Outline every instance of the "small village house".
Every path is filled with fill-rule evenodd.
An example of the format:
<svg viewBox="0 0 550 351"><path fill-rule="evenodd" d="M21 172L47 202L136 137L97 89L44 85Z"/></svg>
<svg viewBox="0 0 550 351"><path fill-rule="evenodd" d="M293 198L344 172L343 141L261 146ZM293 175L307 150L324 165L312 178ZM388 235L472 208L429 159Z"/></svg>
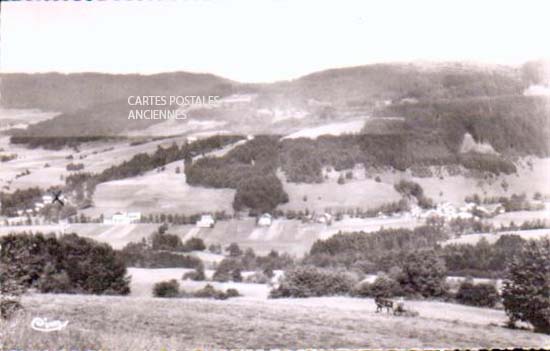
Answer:
<svg viewBox="0 0 550 351"><path fill-rule="evenodd" d="M208 214L204 214L206 215L202 215L200 220L196 222L196 226L200 228L210 228L214 227L215 223L215 221L212 215Z"/></svg>
<svg viewBox="0 0 550 351"><path fill-rule="evenodd" d="M104 219L104 224L127 224L138 223L141 219L141 213L139 212L117 212L110 218L108 218Z"/></svg>
<svg viewBox="0 0 550 351"><path fill-rule="evenodd" d="M271 214L267 213L265 213L261 215L258 220L258 225L263 227L267 227L271 226L272 222L272 218Z"/></svg>

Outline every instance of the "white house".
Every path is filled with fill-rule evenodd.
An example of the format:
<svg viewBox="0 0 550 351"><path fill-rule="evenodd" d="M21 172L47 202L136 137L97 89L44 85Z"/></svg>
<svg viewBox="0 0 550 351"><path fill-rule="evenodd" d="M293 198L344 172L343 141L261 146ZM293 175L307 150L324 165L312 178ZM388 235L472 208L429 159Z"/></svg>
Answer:
<svg viewBox="0 0 550 351"><path fill-rule="evenodd" d="M141 213L139 212L116 212L109 220L108 218L104 219L104 224L125 224L138 223L141 219Z"/></svg>
<svg viewBox="0 0 550 351"><path fill-rule="evenodd" d="M267 227L271 226L272 222L272 218L271 214L267 213L262 214L258 220L258 225L260 226Z"/></svg>
<svg viewBox="0 0 550 351"><path fill-rule="evenodd" d="M332 222L332 215L328 213L324 213L317 216L316 215L315 221L318 223L327 224L331 224Z"/></svg>
<svg viewBox="0 0 550 351"><path fill-rule="evenodd" d="M9 226L20 225L26 224L27 218L22 216L17 216L19 217L10 217L5 219Z"/></svg>
<svg viewBox="0 0 550 351"><path fill-rule="evenodd" d="M206 215L202 215L200 220L196 222L196 226L200 228L210 228L214 227L215 221L212 215L208 214Z"/></svg>
<svg viewBox="0 0 550 351"><path fill-rule="evenodd" d="M53 197L50 195L43 195L42 197L42 201L46 204L51 203L53 201Z"/></svg>

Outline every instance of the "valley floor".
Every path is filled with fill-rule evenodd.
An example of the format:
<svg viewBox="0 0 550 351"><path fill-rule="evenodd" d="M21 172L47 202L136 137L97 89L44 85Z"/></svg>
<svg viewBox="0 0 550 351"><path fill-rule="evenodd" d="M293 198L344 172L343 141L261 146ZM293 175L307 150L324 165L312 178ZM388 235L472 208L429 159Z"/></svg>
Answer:
<svg viewBox="0 0 550 351"><path fill-rule="evenodd" d="M542 348L550 346L550 336L522 330L513 330L502 327L506 317L503 311L477 308L431 301L411 301L406 304L419 312L419 317L400 317L376 312L372 299L359 299L343 297L265 300L238 298L222 301L199 299L174 299L65 295L29 295L22 300L25 310L13 324L1 326L4 349L58 349L147 350L203 348L343 348L347 347L382 348L476 348L533 347ZM33 317L68 320L68 326L60 332L44 333L32 330L29 325Z"/></svg>

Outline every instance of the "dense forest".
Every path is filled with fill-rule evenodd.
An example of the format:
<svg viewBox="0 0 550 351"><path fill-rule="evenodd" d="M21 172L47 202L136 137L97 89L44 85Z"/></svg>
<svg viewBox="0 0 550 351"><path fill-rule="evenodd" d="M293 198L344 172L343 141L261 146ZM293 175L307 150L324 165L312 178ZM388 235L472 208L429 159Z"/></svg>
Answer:
<svg viewBox="0 0 550 351"><path fill-rule="evenodd" d="M362 232L340 233L326 240L317 240L312 247L304 262L320 267L333 267L359 270L364 273L376 273L380 271L389 272L393 267L400 266L406 254L421 249L434 249L445 265L449 275L482 277L487 278L503 278L506 269L505 262L520 252L526 241L517 235L502 235L492 244L483 239L474 244L453 244L441 246L442 242L449 237L446 229L438 225L431 224L412 229L383 229L368 235Z"/></svg>
<svg viewBox="0 0 550 351"><path fill-rule="evenodd" d="M429 151L432 147L422 148L420 142L425 141L444 144L451 154L455 154L459 151L465 133L470 133L477 142L487 142L498 152L505 155L523 155L528 154L547 157L550 153L550 120L548 116L550 105L549 99L542 97L516 95L518 96L477 97L449 100L432 100L422 101L416 104L395 104L375 112L380 116L397 115L406 117L407 125L409 130L411 145L414 153Z"/></svg>

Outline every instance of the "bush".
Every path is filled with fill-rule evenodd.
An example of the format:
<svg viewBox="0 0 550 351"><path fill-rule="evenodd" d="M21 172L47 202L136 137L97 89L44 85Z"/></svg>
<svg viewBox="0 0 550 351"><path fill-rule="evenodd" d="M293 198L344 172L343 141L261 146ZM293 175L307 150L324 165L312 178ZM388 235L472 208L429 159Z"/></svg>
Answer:
<svg viewBox="0 0 550 351"><path fill-rule="evenodd" d="M243 253L243 252L237 243L231 243L226 249L226 250L232 258L233 257L237 257L242 255Z"/></svg>
<svg viewBox="0 0 550 351"><path fill-rule="evenodd" d="M220 254L222 253L222 249L220 244L210 244L208 248L208 251L215 254Z"/></svg>
<svg viewBox="0 0 550 351"><path fill-rule="evenodd" d="M233 288L230 288L226 290L226 296L229 298L233 297L237 297L241 295L240 294L238 290Z"/></svg>
<svg viewBox="0 0 550 351"><path fill-rule="evenodd" d="M423 190L421 186L417 183L412 181L402 180L400 182L394 185L394 187L396 191L404 196L414 197L418 198L423 196Z"/></svg>
<svg viewBox="0 0 550 351"><path fill-rule="evenodd" d="M279 286L271 291L270 297L274 298L285 297L304 297L327 296L349 294L357 281L352 276L346 273L326 270L310 266L302 266L286 271L284 275L279 282Z"/></svg>
<svg viewBox="0 0 550 351"><path fill-rule="evenodd" d="M365 297L389 297L398 296L402 294L401 288L398 282L390 277L384 274L380 274L373 283L363 282L359 284L354 288L353 293L354 296Z"/></svg>
<svg viewBox="0 0 550 351"><path fill-rule="evenodd" d="M141 242L139 243L128 243L120 252L120 256L127 266L146 268L171 268L175 267L182 268L196 268L202 266L202 261L197 257L190 255L184 255L180 253L175 253L163 251L155 251L149 248L146 243Z"/></svg>
<svg viewBox="0 0 550 351"><path fill-rule="evenodd" d="M262 284L266 284L270 282L270 278L263 272L261 271L257 271L251 275L247 277L243 280L247 283Z"/></svg>
<svg viewBox="0 0 550 351"><path fill-rule="evenodd" d="M504 307L512 325L517 321L523 321L531 323L534 327L535 331L550 334L550 284L550 239L544 237L544 239L528 241L523 247L519 255L509 263L508 279L504 283L502 294Z"/></svg>
<svg viewBox="0 0 550 351"><path fill-rule="evenodd" d="M195 281L204 281L206 278L204 268L204 267L201 263L201 265L197 267L194 271L187 272L183 275L182 279L184 280L189 279Z"/></svg>
<svg viewBox="0 0 550 351"><path fill-rule="evenodd" d="M41 234L32 235L24 234L11 234L0 239L0 243L3 248L0 258L0 265L6 265L25 286L38 288L43 292L81 293L88 294L128 294L130 290L126 267L123 260L109 245L96 242L90 239L79 237L75 234L64 235L58 239L54 235L45 237Z"/></svg>
<svg viewBox="0 0 550 351"><path fill-rule="evenodd" d="M473 306L486 307L494 307L499 300L499 296L498 292L496 288L493 284L486 283L474 284L472 280L465 280L460 284L459 289L455 297L458 302L464 304Z"/></svg>
<svg viewBox="0 0 550 351"><path fill-rule="evenodd" d="M183 244L184 251L202 251L206 249L206 247L203 240L199 238L194 237L189 239Z"/></svg>
<svg viewBox="0 0 550 351"><path fill-rule="evenodd" d="M228 295L223 292L223 291L216 289L212 286L212 285L208 284L207 285L202 288L202 289L198 290L193 293L193 296L199 298L210 298L219 299L223 300L228 298Z"/></svg>
<svg viewBox="0 0 550 351"><path fill-rule="evenodd" d="M248 208L259 213L271 212L280 204L288 202L288 195L284 190L281 181L273 174L267 174L269 175L254 176L250 178L242 180L237 186L236 192L233 204L233 208L238 211Z"/></svg>
<svg viewBox="0 0 550 351"><path fill-rule="evenodd" d="M179 236L172 234L167 234L162 230L163 226L160 226L158 232L156 232L151 236L152 248L154 250L179 251L183 251L183 245Z"/></svg>
<svg viewBox="0 0 550 351"><path fill-rule="evenodd" d="M177 280L173 279L172 280L159 282L154 285L153 290L153 294L155 297L172 298L179 296L179 284Z"/></svg>
<svg viewBox="0 0 550 351"><path fill-rule="evenodd" d="M406 256L401 268L402 272L398 279L399 283L406 294L414 295L419 294L425 297L431 297L442 296L446 294L448 288L445 284L447 272L444 262L431 250L423 250L410 253Z"/></svg>
<svg viewBox="0 0 550 351"><path fill-rule="evenodd" d="M69 277L67 273L63 271L61 272L57 272L54 265L47 263L44 269L44 272L38 283L38 288L41 292L46 293L61 293L71 291L71 282Z"/></svg>
<svg viewBox="0 0 550 351"><path fill-rule="evenodd" d="M19 273L16 269L15 265L4 264L3 261L5 258L14 259L19 258L29 249L25 246L15 247L11 247L8 245L2 245L0 248L0 270L0 319L10 319L22 306L20 302L20 296L26 292L27 287Z"/></svg>
<svg viewBox="0 0 550 351"><path fill-rule="evenodd" d="M83 169L84 169L84 164L81 163L77 164L71 163L66 166L67 171L79 171Z"/></svg>
<svg viewBox="0 0 550 351"><path fill-rule="evenodd" d="M226 282L231 280L236 281L242 281L241 271L242 267L241 263L237 259L233 258L225 258L219 263L213 276L214 281L222 282Z"/></svg>

